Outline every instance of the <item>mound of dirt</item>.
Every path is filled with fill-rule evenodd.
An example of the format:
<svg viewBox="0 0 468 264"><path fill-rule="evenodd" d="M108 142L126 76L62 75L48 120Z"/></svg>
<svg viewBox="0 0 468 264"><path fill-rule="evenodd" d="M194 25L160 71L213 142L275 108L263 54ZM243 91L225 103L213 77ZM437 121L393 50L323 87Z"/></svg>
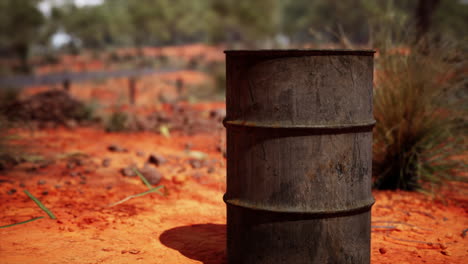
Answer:
<svg viewBox="0 0 468 264"><path fill-rule="evenodd" d="M67 92L58 90L52 90L36 94L26 99L19 99L14 101L7 106L5 110L5 114L10 121L34 121L40 123L49 123L57 125L69 125L71 121L81 122L90 119L90 114L85 105L79 101L71 97Z"/></svg>

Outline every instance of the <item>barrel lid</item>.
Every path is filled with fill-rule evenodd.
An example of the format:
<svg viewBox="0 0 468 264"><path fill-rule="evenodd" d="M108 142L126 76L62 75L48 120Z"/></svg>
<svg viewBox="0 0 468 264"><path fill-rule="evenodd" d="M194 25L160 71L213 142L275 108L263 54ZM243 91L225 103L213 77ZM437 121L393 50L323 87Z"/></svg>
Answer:
<svg viewBox="0 0 468 264"><path fill-rule="evenodd" d="M317 56L344 55L367 56L373 56L376 50L362 50L340 49L262 49L258 50L225 50L224 53L230 56L258 56L262 57L277 56Z"/></svg>

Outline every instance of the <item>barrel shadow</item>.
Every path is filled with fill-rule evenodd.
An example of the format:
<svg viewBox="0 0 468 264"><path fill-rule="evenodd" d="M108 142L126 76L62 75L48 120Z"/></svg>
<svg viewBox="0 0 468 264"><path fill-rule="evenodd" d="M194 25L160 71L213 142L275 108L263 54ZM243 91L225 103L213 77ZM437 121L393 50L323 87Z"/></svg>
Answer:
<svg viewBox="0 0 468 264"><path fill-rule="evenodd" d="M189 258L203 262L205 264L221 264L226 263L226 225L212 224L198 224L196 225L182 226L173 228L165 231L161 234L159 238L162 244L168 247L179 251L183 255Z"/></svg>

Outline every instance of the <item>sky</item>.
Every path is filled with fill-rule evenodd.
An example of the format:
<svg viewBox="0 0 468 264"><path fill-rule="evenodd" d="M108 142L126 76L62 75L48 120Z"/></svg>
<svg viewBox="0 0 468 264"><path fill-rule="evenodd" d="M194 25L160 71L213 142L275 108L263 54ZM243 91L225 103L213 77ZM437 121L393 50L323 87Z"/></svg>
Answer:
<svg viewBox="0 0 468 264"><path fill-rule="evenodd" d="M41 11L46 15L50 14L51 7L54 5L58 5L62 4L68 0L43 0L38 6ZM67 1L72 1L76 4L75 5L79 7L89 5L97 5L102 4L104 0L69 0Z"/></svg>

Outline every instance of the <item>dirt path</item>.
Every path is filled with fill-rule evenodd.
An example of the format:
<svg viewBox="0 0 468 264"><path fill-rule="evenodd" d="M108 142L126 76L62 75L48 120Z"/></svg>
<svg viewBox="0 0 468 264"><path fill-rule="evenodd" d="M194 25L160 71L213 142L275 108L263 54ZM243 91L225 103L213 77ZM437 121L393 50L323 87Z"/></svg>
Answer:
<svg viewBox="0 0 468 264"><path fill-rule="evenodd" d="M216 264L225 262L225 204L221 201L225 188L225 160L217 149L219 138L212 135L181 136L174 134L171 139L150 133L112 134L92 129L81 128L73 130L59 129L37 131L32 134L26 131L17 131L16 145L31 144L38 157L9 170L0 172L0 226L46 215L22 191L27 189L42 201L57 216L58 220L45 218L22 225L0 229L0 263L18 263L195 263ZM467 194L450 191L445 202L434 202L431 197L416 193L398 192L374 192L377 201L372 210L372 263L464 263L468 255L467 239L460 235L468 225ZM157 167L164 177L160 184L165 186L163 196L155 193L134 199L113 207L107 206L130 195L146 191L147 187L136 177L123 177L118 170L132 163L142 167L149 154L154 152L165 157L167 162ZM206 153L204 161L197 162L185 148ZM117 144L127 152L109 152L108 145ZM108 167L101 165L105 158L111 159Z"/></svg>

